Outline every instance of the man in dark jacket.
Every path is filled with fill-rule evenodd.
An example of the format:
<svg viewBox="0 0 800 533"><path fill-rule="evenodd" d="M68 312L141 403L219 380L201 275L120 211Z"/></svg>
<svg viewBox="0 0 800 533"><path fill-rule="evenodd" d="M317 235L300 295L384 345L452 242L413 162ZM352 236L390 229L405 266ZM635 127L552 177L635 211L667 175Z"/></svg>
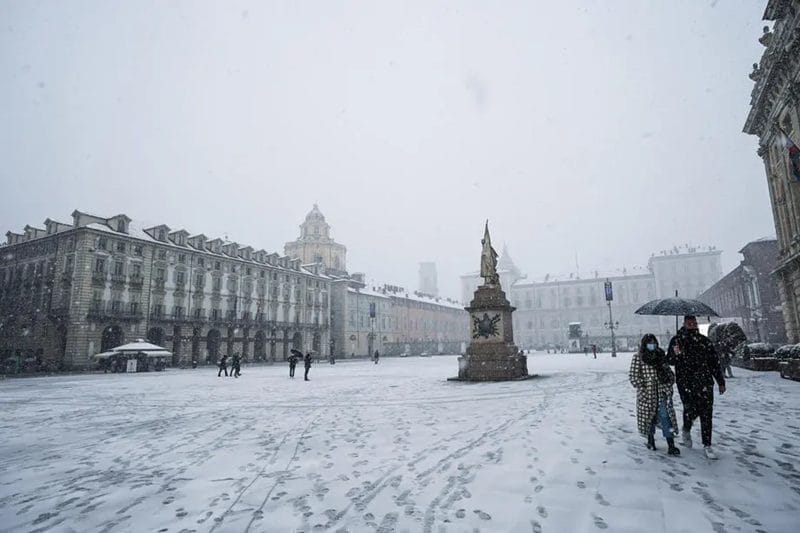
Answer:
<svg viewBox="0 0 800 533"><path fill-rule="evenodd" d="M289 358L288 360L289 364L289 376L290 378L294 378L296 363L297 365L298 357L294 354L292 354Z"/></svg>
<svg viewBox="0 0 800 533"><path fill-rule="evenodd" d="M238 378L240 374L240 368L241 360L239 354L235 353L232 358L231 367L231 371L230 376Z"/></svg>
<svg viewBox="0 0 800 533"><path fill-rule="evenodd" d="M305 372L304 379L305 381L309 381L308 377L309 369L310 371L312 361L311 352L308 352L304 357L304 362Z"/></svg>
<svg viewBox="0 0 800 533"><path fill-rule="evenodd" d="M223 371L225 372L225 376L228 377L227 366L227 355L223 355L218 364L219 369L218 376L220 378Z"/></svg>
<svg viewBox="0 0 800 533"><path fill-rule="evenodd" d="M720 395L725 393L725 381L717 354L711 341L699 332L696 318L688 314L684 320L684 325L670 341L667 355L669 364L675 366L676 383L683 406L683 426L682 430L683 444L687 447L692 448L691 429L695 418L700 417L702 442L708 459L717 459L711 445L714 390L714 380L718 385Z"/></svg>

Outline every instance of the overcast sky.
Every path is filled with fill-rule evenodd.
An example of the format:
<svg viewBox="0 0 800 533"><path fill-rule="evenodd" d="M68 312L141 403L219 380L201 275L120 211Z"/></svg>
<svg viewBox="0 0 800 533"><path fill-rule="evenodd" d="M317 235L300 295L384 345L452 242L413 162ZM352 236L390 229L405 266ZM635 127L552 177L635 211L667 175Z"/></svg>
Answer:
<svg viewBox="0 0 800 533"><path fill-rule="evenodd" d="M749 109L751 64L760 58L763 1L744 0L496 2L105 2L2 0L0 4L0 222L2 233L51 218L68 222L74 208L107 217L122 212L133 218L167 225L280 252L316 201L332 226L334 238L348 247L348 268L375 280L417 288L418 261L436 261L443 294L460 297L458 275L478 268L484 219L488 219L497 250L506 242L517 265L532 277L575 271L576 252L583 272L644 265L651 253L682 243L721 247L725 271L739 263L738 250L748 241L774 233L764 168L755 152L758 140L740 132Z"/></svg>

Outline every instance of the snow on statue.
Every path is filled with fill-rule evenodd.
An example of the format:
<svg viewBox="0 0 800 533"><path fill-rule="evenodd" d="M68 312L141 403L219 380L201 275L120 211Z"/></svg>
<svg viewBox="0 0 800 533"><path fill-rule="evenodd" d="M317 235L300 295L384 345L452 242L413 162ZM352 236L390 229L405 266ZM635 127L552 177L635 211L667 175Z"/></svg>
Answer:
<svg viewBox="0 0 800 533"><path fill-rule="evenodd" d="M491 245L491 241L488 226L488 219L485 226L485 232L484 237L481 242L483 246L482 248L481 261L480 276L484 278L486 285L495 285L499 284L499 278L497 272L497 259L498 255Z"/></svg>

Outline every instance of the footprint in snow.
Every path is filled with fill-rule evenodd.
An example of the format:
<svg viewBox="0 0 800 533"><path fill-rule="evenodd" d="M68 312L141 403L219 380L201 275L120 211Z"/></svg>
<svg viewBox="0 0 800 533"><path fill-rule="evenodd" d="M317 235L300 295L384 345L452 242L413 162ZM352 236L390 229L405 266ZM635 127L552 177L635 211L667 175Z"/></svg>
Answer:
<svg viewBox="0 0 800 533"><path fill-rule="evenodd" d="M480 519L485 520L491 520L491 516L487 513L484 512L480 510L475 510L473 511Z"/></svg>
<svg viewBox="0 0 800 533"><path fill-rule="evenodd" d="M599 528L600 529L607 529L608 527L607 523L605 522L603 518L593 513L592 514L592 515L595 527Z"/></svg>
<svg viewBox="0 0 800 533"><path fill-rule="evenodd" d="M537 509L537 513L538 513L540 517L545 518L548 516L548 513L545 507L543 506L538 506Z"/></svg>

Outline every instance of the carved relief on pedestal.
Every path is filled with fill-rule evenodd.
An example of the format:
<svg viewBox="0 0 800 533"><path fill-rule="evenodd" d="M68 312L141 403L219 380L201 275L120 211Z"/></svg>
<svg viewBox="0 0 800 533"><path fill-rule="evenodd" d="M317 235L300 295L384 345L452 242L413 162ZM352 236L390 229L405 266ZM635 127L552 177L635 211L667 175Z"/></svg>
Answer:
<svg viewBox="0 0 800 533"><path fill-rule="evenodd" d="M499 312L479 312L472 313L471 318L472 324L471 337L474 342L499 341L503 340L503 325L502 314Z"/></svg>

